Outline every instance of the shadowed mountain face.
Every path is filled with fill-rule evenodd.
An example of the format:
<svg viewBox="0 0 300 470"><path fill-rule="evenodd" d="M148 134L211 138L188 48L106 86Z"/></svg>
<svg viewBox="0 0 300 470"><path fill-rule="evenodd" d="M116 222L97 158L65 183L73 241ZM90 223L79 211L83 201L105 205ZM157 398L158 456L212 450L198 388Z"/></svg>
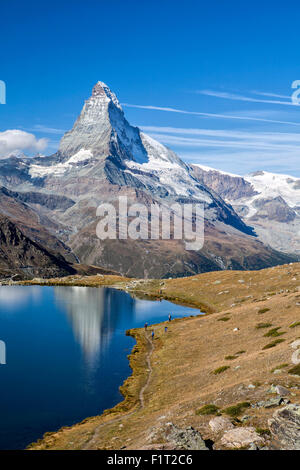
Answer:
<svg viewBox="0 0 300 470"><path fill-rule="evenodd" d="M144 277L159 277L182 276L205 271L225 269L255 269L291 261L291 258L266 247L257 239L253 230L215 190L219 191L218 185L210 189L193 167L185 163L173 152L128 123L116 95L103 83L98 81L72 129L62 137L58 152L52 156L20 159L13 158L0 161L0 183L15 193L13 197L35 211L40 217L39 223L54 237L59 240L74 253L81 263L100 265L126 275ZM96 208L103 202L118 204L118 196L127 196L128 204L142 203L149 207L154 203L164 205L177 202L202 203L205 208L205 242L201 251L186 251L184 242L177 240L99 240L96 235L96 226L99 220L96 215ZM252 193L252 189L241 181L240 185Z"/></svg>
<svg viewBox="0 0 300 470"><path fill-rule="evenodd" d="M12 222L6 217L0 216L0 275L6 277L8 273L12 272L23 278L36 276L45 277L52 277L69 275L75 272L65 261L62 257L57 257L52 254L41 246L24 235L22 231Z"/></svg>
<svg viewBox="0 0 300 470"><path fill-rule="evenodd" d="M45 247L51 252L57 256L58 254L63 257L69 262L73 263L77 261L76 257L63 241L63 234L64 228L57 223L54 216L50 220L45 213L50 209L54 215L57 210L64 210L72 205L74 202L64 197L36 192L19 192L11 191L4 187L0 187L0 214L15 222L25 235L33 241ZM61 238L59 239L56 234Z"/></svg>

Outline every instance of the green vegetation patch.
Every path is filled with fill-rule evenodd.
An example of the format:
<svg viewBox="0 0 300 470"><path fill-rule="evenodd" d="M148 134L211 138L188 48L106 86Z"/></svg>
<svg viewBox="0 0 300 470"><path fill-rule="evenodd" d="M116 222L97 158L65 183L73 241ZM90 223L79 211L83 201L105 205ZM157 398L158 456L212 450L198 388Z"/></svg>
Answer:
<svg viewBox="0 0 300 470"><path fill-rule="evenodd" d="M291 374L300 376L300 364L299 364L295 366L288 371Z"/></svg>
<svg viewBox="0 0 300 470"><path fill-rule="evenodd" d="M213 373L214 374L216 375L221 373L225 371L231 367L229 366L225 365L227 366L222 366L214 370Z"/></svg>
<svg viewBox="0 0 300 470"><path fill-rule="evenodd" d="M241 350L241 351L236 352L235 355L238 355L246 353L246 351L245 350Z"/></svg>
<svg viewBox="0 0 300 470"><path fill-rule="evenodd" d="M275 328L274 328L270 330L266 333L265 332L264 337L277 337L282 335L286 333L285 332L281 332L277 331L282 327L277 327Z"/></svg>
<svg viewBox="0 0 300 470"><path fill-rule="evenodd" d="M298 326L300 326L300 322L296 322L292 323L289 327L290 328L294 328Z"/></svg>
<svg viewBox="0 0 300 470"><path fill-rule="evenodd" d="M216 321L221 321L225 322L231 319L228 317L222 317L220 318Z"/></svg>
<svg viewBox="0 0 300 470"><path fill-rule="evenodd" d="M219 414L219 409L216 405L212 404L207 404L196 410L196 414L199 415L214 415Z"/></svg>
<svg viewBox="0 0 300 470"><path fill-rule="evenodd" d="M237 359L238 356L234 355L227 355L229 356L225 356L225 360L232 360Z"/></svg>
<svg viewBox="0 0 300 470"><path fill-rule="evenodd" d="M255 328L258 329L268 328L272 326L272 324L270 323L258 323Z"/></svg>
<svg viewBox="0 0 300 470"><path fill-rule="evenodd" d="M275 367L271 370L271 373L275 372L274 371L279 369L279 370L284 368L288 366L290 364L286 363L282 363L284 364L281 364Z"/></svg>
<svg viewBox="0 0 300 470"><path fill-rule="evenodd" d="M269 349L274 347L278 344L281 344L279 343L286 341L283 339L278 339L266 345L262 348L264 350Z"/></svg>
<svg viewBox="0 0 300 470"><path fill-rule="evenodd" d="M258 312L260 314L266 313L266 312L270 310L270 308L261 308L263 309L259 309Z"/></svg>
<svg viewBox="0 0 300 470"><path fill-rule="evenodd" d="M223 412L232 417L238 417L243 411L251 406L252 405L248 402L242 402L235 405L228 407L223 410Z"/></svg>
<svg viewBox="0 0 300 470"><path fill-rule="evenodd" d="M256 433L260 435L261 436L271 435L271 433L269 429L268 429L257 427L256 429Z"/></svg>

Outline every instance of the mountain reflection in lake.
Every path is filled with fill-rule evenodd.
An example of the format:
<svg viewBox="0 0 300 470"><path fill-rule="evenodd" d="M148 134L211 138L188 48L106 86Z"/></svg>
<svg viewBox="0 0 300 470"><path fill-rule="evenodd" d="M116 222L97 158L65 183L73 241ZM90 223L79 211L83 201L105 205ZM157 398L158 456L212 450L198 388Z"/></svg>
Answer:
<svg viewBox="0 0 300 470"><path fill-rule="evenodd" d="M122 312L126 312L128 322L134 314L135 300L130 296L124 292L108 288L62 287L54 287L55 298L59 306L63 307L70 321L75 336L81 347L87 362L91 364L99 357L99 351L107 346L111 337L118 326Z"/></svg>
<svg viewBox="0 0 300 470"><path fill-rule="evenodd" d="M122 399L118 388L131 372L127 357L134 344L134 339L125 335L127 329L143 326L146 320L150 324L167 320L169 312L174 317L199 314L199 311L162 301L139 300L131 297L128 293L110 288L23 286L0 286L0 340L5 341L7 353L7 365L0 365L0 449L19 449L39 438L47 431L53 431L64 425L70 425L92 415L100 414L104 409L112 407Z"/></svg>

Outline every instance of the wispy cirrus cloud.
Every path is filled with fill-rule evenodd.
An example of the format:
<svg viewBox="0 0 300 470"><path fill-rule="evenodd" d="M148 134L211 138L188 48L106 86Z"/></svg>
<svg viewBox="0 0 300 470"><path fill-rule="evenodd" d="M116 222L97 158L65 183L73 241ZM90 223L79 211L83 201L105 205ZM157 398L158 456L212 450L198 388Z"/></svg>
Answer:
<svg viewBox="0 0 300 470"><path fill-rule="evenodd" d="M50 134L60 135L65 133L67 131L63 129L54 128L49 126L41 125L35 125L31 128L25 130L31 131L43 133Z"/></svg>
<svg viewBox="0 0 300 470"><path fill-rule="evenodd" d="M231 114L210 113L184 110L176 108L170 107L166 107L150 105L141 105L125 103L122 103L122 106L125 107L141 109L159 111L169 112L183 114L191 115L200 116L208 118L223 119L239 120L259 122L291 125L296 126L300 126L299 122L280 120L271 119L263 118L259 117L249 116L238 114L235 115Z"/></svg>
<svg viewBox="0 0 300 470"><path fill-rule="evenodd" d="M289 106L295 106L295 104L291 101L291 97L286 97L282 95L278 95L271 93L265 94L267 93L261 93L255 92L255 94L261 94L261 96L278 97L289 98L286 101L270 99L269 100L265 99L252 97L229 92L224 92L212 90L197 90L196 93L208 96L230 100L248 102L280 105Z"/></svg>
<svg viewBox="0 0 300 470"><path fill-rule="evenodd" d="M214 147L248 149L252 148L256 150L279 150L279 146L281 152L296 151L300 154L299 149L299 141L294 145L284 141L282 145L275 142L265 141L255 138L255 136L249 139L231 140L222 139L202 138L200 139L180 136L180 137L171 135L151 133L151 136L155 139L165 144L173 146L194 147L204 148L207 147Z"/></svg>
<svg viewBox="0 0 300 470"><path fill-rule="evenodd" d="M139 127L146 132L167 135L171 134L182 135L208 136L212 137L233 138L242 141L246 139L265 142L277 142L283 144L294 142L300 144L300 133L284 132L271 132L245 131L222 129L191 128L181 128L165 126L142 126Z"/></svg>
<svg viewBox="0 0 300 470"><path fill-rule="evenodd" d="M243 174L260 169L276 171L293 174L299 177L300 139L300 133L286 132L269 132L230 130L224 129L182 128L159 126L140 126L143 130L162 143L174 149L185 160L194 163L198 163L238 174Z"/></svg>
<svg viewBox="0 0 300 470"><path fill-rule="evenodd" d="M265 92L253 90L252 93L260 96L273 97L275 98L286 99L290 100L291 99L291 95L286 95L274 93L269 92Z"/></svg>
<svg viewBox="0 0 300 470"><path fill-rule="evenodd" d="M283 154L282 151L259 151L254 152L250 150L243 150L239 149L235 151L231 149L221 149L209 149L202 151L189 151L189 149L184 150L179 153L182 159L188 162L202 165L239 175L244 175L256 171L261 170L290 175L300 178L299 167L299 151L290 151Z"/></svg>

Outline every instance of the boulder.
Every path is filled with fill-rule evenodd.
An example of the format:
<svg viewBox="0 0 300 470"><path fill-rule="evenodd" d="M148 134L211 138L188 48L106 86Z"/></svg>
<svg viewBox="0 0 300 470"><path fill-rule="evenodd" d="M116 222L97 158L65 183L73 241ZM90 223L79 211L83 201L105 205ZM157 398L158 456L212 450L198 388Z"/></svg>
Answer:
<svg viewBox="0 0 300 470"><path fill-rule="evenodd" d="M263 445L264 441L262 437L258 435L253 427L239 427L228 431L224 434L221 440L221 444L226 447L233 449L245 447L252 445Z"/></svg>
<svg viewBox="0 0 300 470"><path fill-rule="evenodd" d="M222 431L226 431L234 428L234 427L230 420L227 418L220 416L221 417L216 417L212 418L209 422L209 425L211 429L214 433L217 433Z"/></svg>
<svg viewBox="0 0 300 470"><path fill-rule="evenodd" d="M274 438L279 442L282 449L287 450L300 450L300 405L296 404L291 404L287 406L278 410L273 414L273 418L269 420L269 424L270 430Z"/></svg>
<svg viewBox="0 0 300 470"><path fill-rule="evenodd" d="M281 396L283 397L286 396L290 395L290 391L286 388L284 386L278 385L274 388L276 389L276 393Z"/></svg>
<svg viewBox="0 0 300 470"><path fill-rule="evenodd" d="M181 450L209 450L201 436L199 432L192 427L182 428L184 429L178 427L172 423L167 423L165 427L164 434L166 441L173 444L173 449Z"/></svg>

